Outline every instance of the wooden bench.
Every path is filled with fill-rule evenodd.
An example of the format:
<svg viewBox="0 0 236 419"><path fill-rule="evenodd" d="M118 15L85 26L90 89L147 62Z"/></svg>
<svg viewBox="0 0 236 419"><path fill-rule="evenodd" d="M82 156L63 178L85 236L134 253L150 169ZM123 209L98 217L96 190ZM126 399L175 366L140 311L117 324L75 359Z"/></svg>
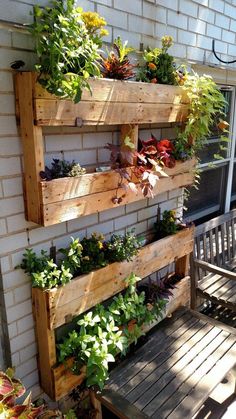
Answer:
<svg viewBox="0 0 236 419"><path fill-rule="evenodd" d="M235 269L236 247L236 210L233 211L213 219L197 227L195 231L195 243L191 266L191 306L194 310L198 304L197 298L201 297L230 309L236 312L236 273L232 271Z"/></svg>
<svg viewBox="0 0 236 419"><path fill-rule="evenodd" d="M105 405L112 412L120 418L127 419L153 418L158 419L190 419L198 410L213 390L222 380L231 368L235 378L236 348L236 330L226 326L199 313L184 308L177 311L172 317L161 322L149 335L148 341L111 372L110 378L102 393L92 393L91 398L97 410L97 418L102 418L101 404Z"/></svg>

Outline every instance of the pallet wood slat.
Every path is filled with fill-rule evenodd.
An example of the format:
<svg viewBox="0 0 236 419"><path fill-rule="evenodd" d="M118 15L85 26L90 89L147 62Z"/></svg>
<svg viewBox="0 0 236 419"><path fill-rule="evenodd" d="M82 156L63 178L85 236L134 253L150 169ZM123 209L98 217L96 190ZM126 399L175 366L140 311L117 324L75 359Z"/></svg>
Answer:
<svg viewBox="0 0 236 419"><path fill-rule="evenodd" d="M69 199L78 198L84 196L101 192L104 192L116 189L119 181L119 173L112 171L101 173L89 173L79 177L69 178L64 178L40 182L41 200L42 204L45 205ZM172 178L172 177L193 171L196 163L195 159L194 159L183 162L177 162L175 167L171 169L165 167L164 171L168 177ZM127 170L131 176L132 175L131 168L128 168ZM134 176L132 180L137 182ZM165 178L161 180L167 179Z"/></svg>
<svg viewBox="0 0 236 419"><path fill-rule="evenodd" d="M35 102L35 108L36 124L39 126L76 126L76 121L78 117L82 125L91 126L130 124L159 123L168 123L185 122L189 109L188 105L180 105L160 103L155 104L151 103L140 103L94 102L91 98L91 102L81 102L77 104L68 101L60 100L37 99Z"/></svg>
<svg viewBox="0 0 236 419"><path fill-rule="evenodd" d="M84 90L82 94L82 101L91 101L91 97L96 102L108 102L106 101L122 103L126 102L131 103L151 103L188 104L189 100L187 94L181 87L166 85L156 85L156 86L146 83L135 82L106 79L90 79L90 84L92 92L92 97L88 90ZM40 83L37 83L35 73L33 73L35 78L34 91L34 95L35 99L41 99L43 98L53 100L58 99L58 97L47 92Z"/></svg>
<svg viewBox="0 0 236 419"><path fill-rule="evenodd" d="M41 205L41 219L40 223L45 226L51 225L70 220L72 219L117 207L117 205L125 205L143 199L143 195L141 191L135 193L129 189L123 197L125 191L119 187L118 196L123 196L121 204L114 203L112 199L116 196L117 189L114 189L103 192L99 192L95 194L87 195L77 198L73 198L44 205ZM153 190L154 195L160 194L166 191L169 191L190 185L194 182L194 172L186 172L188 173L179 174L172 177L163 177L158 181Z"/></svg>

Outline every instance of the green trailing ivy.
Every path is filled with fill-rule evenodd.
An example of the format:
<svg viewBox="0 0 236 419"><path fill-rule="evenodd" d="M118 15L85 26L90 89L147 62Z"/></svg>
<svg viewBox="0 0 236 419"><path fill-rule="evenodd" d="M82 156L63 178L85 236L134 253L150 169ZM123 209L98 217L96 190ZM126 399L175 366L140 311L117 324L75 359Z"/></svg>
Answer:
<svg viewBox="0 0 236 419"><path fill-rule="evenodd" d="M74 364L72 368L73 372L79 374L82 366L86 364L86 385L91 386L96 385L102 389L108 377L109 364L115 361L116 355L120 352L125 355L130 344L143 334L142 325L149 323L160 317L165 302L161 300L157 301L151 308L144 304L145 298L145 292L137 293L135 283L141 279L132 274L126 279L129 285L124 295L120 294L112 300L111 304L106 307L103 305L98 305L91 311L80 316L77 323L79 327L68 334L62 343L58 345L59 351L59 362L65 362L70 357L74 357ZM128 324L131 321L135 321L134 327L130 331Z"/></svg>
<svg viewBox="0 0 236 419"><path fill-rule="evenodd" d="M196 155L204 146L214 124L217 125L220 131L226 132L228 124L220 119L223 114L225 99L218 87L211 77L206 75L200 76L193 72L186 76L185 81L182 87L185 90L190 102L189 113L184 128L179 130L177 137L174 143L175 147L175 156L176 160L190 158ZM221 141L226 141L224 136Z"/></svg>
<svg viewBox="0 0 236 419"><path fill-rule="evenodd" d="M98 64L100 57L101 38L108 33L103 29L106 24L105 20L96 13L90 12L83 12L82 8L74 8L74 0L58 1L54 0L51 2L52 7L41 8L38 6L34 6L34 22L29 29L35 40L35 50L40 63L36 65L36 69L39 73L39 82L51 93L64 98L71 98L76 103L81 100L82 89L86 88L90 90L88 78L101 75Z"/></svg>

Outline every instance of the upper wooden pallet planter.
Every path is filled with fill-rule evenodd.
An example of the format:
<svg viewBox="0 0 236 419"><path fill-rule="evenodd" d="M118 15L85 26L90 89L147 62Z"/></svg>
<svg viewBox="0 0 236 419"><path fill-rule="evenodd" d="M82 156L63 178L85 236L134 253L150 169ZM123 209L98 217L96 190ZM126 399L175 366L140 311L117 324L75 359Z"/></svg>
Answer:
<svg viewBox="0 0 236 419"><path fill-rule="evenodd" d="M151 123L183 122L186 118L188 113L188 99L184 90L179 86L157 85L145 83L98 79L91 80L92 95L87 91L83 91L81 103L75 104L69 100L62 100L50 94L38 83L36 74L29 72L16 73L15 83L16 89L16 112L20 121L21 134L23 142L25 181L26 218L38 224L47 226L114 207L112 199L115 195L119 178L118 174L114 172L86 174L78 178L68 178L47 182L41 182L39 172L45 169L44 160L43 126L67 125L72 126L119 125L121 129L121 143L128 134L137 149L138 131L138 124ZM178 163L175 168L168 171L170 177L161 179L156 186L154 194L188 185L193 182L193 161ZM122 205L142 199L142 193L134 194L130 190L122 201Z"/></svg>
<svg viewBox="0 0 236 419"><path fill-rule="evenodd" d="M111 297L124 289L127 285L124 280L133 272L137 272L138 276L143 278L159 270L173 262L176 262L176 272L186 277L188 270L188 256L191 252L193 247L193 240L194 228L187 228L175 234L149 244L140 249L139 253L133 260L128 262L114 263L86 275L82 275L74 279L63 287L43 291L43 289L33 288L33 302L39 351L39 363L41 380L41 384L45 392L52 398L58 400L63 397L75 387L82 383L84 378L84 374L78 376L74 375L63 365L57 365L55 329L72 320L72 318L88 310L92 307ZM173 302L173 307L175 308L185 301L189 296L189 287L185 279L186 289L181 288L182 292L177 301ZM169 315L172 309L172 306L166 309Z"/></svg>
<svg viewBox="0 0 236 419"><path fill-rule="evenodd" d="M74 104L71 100L64 100L50 94L36 81L36 75L33 73L23 73L18 75L19 83L22 76L31 78L32 82L32 90L34 113L34 120L36 125L44 126L63 125L69 126L111 125L136 124L151 123L164 123L181 122L185 120L188 113L188 99L186 93L181 87L165 85L156 85L147 83L101 79L91 79L90 84L92 91L92 96L88 90L83 90L82 99L78 104Z"/></svg>

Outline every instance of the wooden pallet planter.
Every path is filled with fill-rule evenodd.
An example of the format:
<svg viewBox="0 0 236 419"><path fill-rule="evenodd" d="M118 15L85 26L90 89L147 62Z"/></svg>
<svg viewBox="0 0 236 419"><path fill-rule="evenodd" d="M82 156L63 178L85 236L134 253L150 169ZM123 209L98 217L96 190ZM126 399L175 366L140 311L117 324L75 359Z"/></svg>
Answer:
<svg viewBox="0 0 236 419"><path fill-rule="evenodd" d="M111 199L114 195L118 184L117 180L118 176L115 172L87 174L79 178L71 179L61 179L49 182L41 182L39 174L45 167L44 163L43 126L53 126L57 125L78 126L119 125L121 130L121 143L128 133L137 149L138 135L138 124L151 123L171 123L182 122L186 119L188 112L188 99L184 90L179 86L155 85L144 83L97 79L91 80L92 97L88 91L83 91L82 100L78 105L69 100L62 100L50 94L37 83L35 72L17 73L15 80L16 92L16 111L20 124L24 155L26 216L28 220L44 226L51 225L99 211L107 210L115 206ZM162 179L157 185L154 193L157 194L193 183L193 175L192 171L194 162L177 163L176 168L170 170L170 178ZM142 193L135 194L129 191L121 204L125 204L142 199Z"/></svg>
<svg viewBox="0 0 236 419"><path fill-rule="evenodd" d="M135 272L142 278L148 276L171 263L176 261L176 272L186 277L188 266L188 255L191 253L193 245L193 228L188 228L179 232L175 235L164 238L141 248L138 255L131 262L114 263L96 271L90 273L76 278L63 287L45 291L35 288L33 290L33 303L39 352L39 365L42 389L53 399L58 400L67 394L84 380L85 373L78 376L72 374L69 369L62 365L57 365L55 332L58 327L73 319L72 318L86 311L98 303L102 302L123 290L127 286L124 280L130 273ZM189 298L188 280L186 278L183 286L185 290L173 298L173 308L186 303L186 298ZM169 314L172 310L171 302L166 314Z"/></svg>
<svg viewBox="0 0 236 419"><path fill-rule="evenodd" d="M52 181L39 183L40 199L40 224L46 226L51 225L83 216L117 207L119 205L123 205L143 199L143 195L141 191L136 194L130 190L126 192L121 204L115 204L112 199L117 195L122 196L125 191L121 188L117 189L119 182L119 174L113 171L103 173L98 173L86 174L80 177L74 178L57 179ZM176 167L172 169L167 169L166 172L169 177L162 177L157 183L153 191L154 195L160 194L166 191L169 191L192 184L194 180L194 174L195 160L189 160L185 162L177 162Z"/></svg>

